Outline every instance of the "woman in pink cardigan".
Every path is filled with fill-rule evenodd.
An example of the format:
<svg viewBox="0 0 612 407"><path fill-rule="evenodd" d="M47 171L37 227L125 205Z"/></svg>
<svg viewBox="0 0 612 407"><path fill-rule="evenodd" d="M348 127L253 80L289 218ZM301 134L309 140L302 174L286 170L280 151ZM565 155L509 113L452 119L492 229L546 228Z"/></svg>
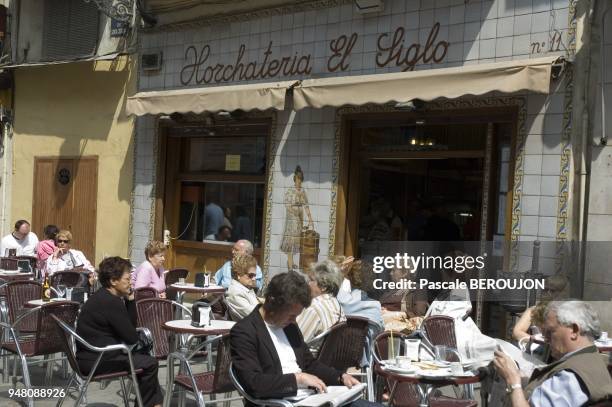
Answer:
<svg viewBox="0 0 612 407"><path fill-rule="evenodd" d="M163 267L165 260L166 247L161 241L150 241L145 248L145 254L146 260L141 264L137 268L132 275L132 285L134 289L145 287L152 287L157 291L160 298L166 298L165 292L166 288L164 278L165 271Z"/></svg>

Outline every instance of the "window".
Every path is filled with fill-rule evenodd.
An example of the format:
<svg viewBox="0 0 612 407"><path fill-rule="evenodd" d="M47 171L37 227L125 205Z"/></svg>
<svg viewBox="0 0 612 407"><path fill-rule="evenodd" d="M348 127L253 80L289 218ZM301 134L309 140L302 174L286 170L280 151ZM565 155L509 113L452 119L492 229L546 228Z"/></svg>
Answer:
<svg viewBox="0 0 612 407"><path fill-rule="evenodd" d="M203 241L207 243L213 243L222 241L231 242L241 239L246 239L252 242L255 247L260 247L262 242L266 178L267 146L270 130L269 121L255 121L243 123L207 126L177 127L169 129L169 143L177 143L179 160L177 177L180 184L179 212L177 228L180 240Z"/></svg>
<svg viewBox="0 0 612 407"><path fill-rule="evenodd" d="M43 36L43 60L61 60L73 58L91 56L96 52L99 32L99 12L94 2L87 3L82 0L45 0L44 5Z"/></svg>

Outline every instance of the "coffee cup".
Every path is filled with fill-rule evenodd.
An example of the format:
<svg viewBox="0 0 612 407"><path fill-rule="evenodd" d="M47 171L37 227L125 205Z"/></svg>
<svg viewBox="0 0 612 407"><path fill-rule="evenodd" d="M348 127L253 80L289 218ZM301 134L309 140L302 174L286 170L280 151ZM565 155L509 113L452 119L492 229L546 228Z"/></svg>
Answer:
<svg viewBox="0 0 612 407"><path fill-rule="evenodd" d="M397 368L398 367L404 369L409 369L411 366L411 362L412 364L411 358L407 356L397 356L395 360Z"/></svg>
<svg viewBox="0 0 612 407"><path fill-rule="evenodd" d="M608 332L604 331L602 331L600 336L599 339L599 340L603 342L608 341Z"/></svg>
<svg viewBox="0 0 612 407"><path fill-rule="evenodd" d="M464 372L464 370L462 364L459 362L452 362L450 365L451 375L455 376L459 376L463 374Z"/></svg>
<svg viewBox="0 0 612 407"><path fill-rule="evenodd" d="M185 278L179 278L178 282L180 285L184 285L185 283Z"/></svg>

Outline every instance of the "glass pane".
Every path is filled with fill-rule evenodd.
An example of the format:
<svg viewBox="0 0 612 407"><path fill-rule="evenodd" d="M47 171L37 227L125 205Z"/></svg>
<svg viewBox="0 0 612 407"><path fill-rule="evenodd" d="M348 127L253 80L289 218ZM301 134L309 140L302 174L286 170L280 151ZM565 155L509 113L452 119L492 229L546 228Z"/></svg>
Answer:
<svg viewBox="0 0 612 407"><path fill-rule="evenodd" d="M181 187L181 195L179 228L180 240L204 241L211 243L222 241L231 242L241 239L246 239L252 242L255 247L259 247L262 239L264 192L264 185L251 183L195 182L182 182Z"/></svg>
<svg viewBox="0 0 612 407"><path fill-rule="evenodd" d="M184 146L188 146L184 171L191 172L222 172L259 175L265 174L266 164L266 137L262 136L218 137L203 137L191 138Z"/></svg>

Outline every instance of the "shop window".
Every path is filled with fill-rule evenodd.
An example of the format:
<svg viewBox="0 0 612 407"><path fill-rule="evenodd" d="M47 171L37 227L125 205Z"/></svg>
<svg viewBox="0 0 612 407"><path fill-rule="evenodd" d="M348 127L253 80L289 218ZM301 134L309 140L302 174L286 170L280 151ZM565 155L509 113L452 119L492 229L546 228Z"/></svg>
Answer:
<svg viewBox="0 0 612 407"><path fill-rule="evenodd" d="M228 243L243 239L251 241L256 248L261 246L264 220L264 208L266 185L267 145L270 127L268 122L251 123L170 129L170 143L178 143L179 159L176 177L180 183L180 192L177 229L178 239L208 243Z"/></svg>

